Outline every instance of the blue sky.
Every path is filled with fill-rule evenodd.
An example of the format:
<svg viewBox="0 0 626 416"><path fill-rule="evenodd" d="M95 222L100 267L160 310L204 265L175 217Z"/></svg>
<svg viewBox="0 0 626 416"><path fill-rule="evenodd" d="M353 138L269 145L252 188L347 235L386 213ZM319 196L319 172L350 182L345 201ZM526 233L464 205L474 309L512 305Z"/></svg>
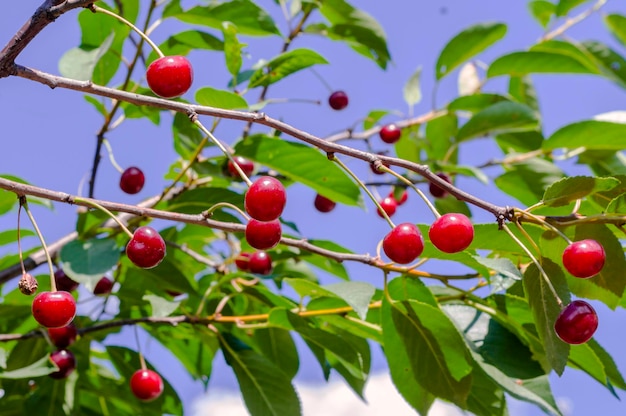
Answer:
<svg viewBox="0 0 626 416"><path fill-rule="evenodd" d="M346 90L350 98L350 107L340 112L331 111L325 104L320 106L303 103L277 104L264 108L267 113L322 137L352 126L373 108L395 109L407 113L402 97L402 86L418 66L422 66L422 88L425 99L413 109L416 115L429 111L434 81L434 63L443 45L461 29L479 22L500 21L508 24L508 33L504 40L479 57L487 63L500 54L529 46L543 34L541 27L530 18L524 1L507 2L492 0L478 2L452 1L414 1L370 2L361 0L353 3L376 17L386 30L393 61L386 72L348 50L344 45L317 38L306 37L296 41L296 45L316 49L328 58L332 65L316 69L334 88ZM0 120L3 138L0 172L17 175L36 185L76 194L90 167L100 118L79 93L48 88L22 79L0 79ZM162 174L175 157L171 144L171 135L166 116L162 127L132 120L124 123L108 136L121 166L138 165L146 172L147 181L144 191L134 196L123 194L117 187L119 175L105 158L102 162L96 192L98 198L132 203L159 192L166 184ZM624 109L624 91L601 78L588 76L534 76L547 134L563 125L609 111ZM290 187L284 219L298 221L303 236L333 239L357 252L374 252L376 243L389 228L370 207L367 212L340 206L331 214L319 214L312 209L313 192L302 187ZM64 52L78 44L80 35L74 11L48 27L19 57L18 63L58 74L57 63ZM568 398L577 416L599 411L605 414L623 413L626 408L602 387L578 371L567 369L563 378L553 377L555 396ZM181 367L164 353L155 342L146 345L146 355L174 384L186 405L202 394L202 386L192 383ZM596 338L613 355L621 369L626 369L626 356L620 355L625 339L621 329L626 317L624 310L613 312L597 303L601 323ZM270 98L301 98L325 101L329 91L311 72L304 72L270 89ZM223 58L215 53L199 52L190 55L197 76L192 90L206 84L223 89L229 79L223 69ZM34 209L47 240L51 242L74 229L74 207L58 205L53 213ZM0 43L5 44L40 3L31 1L14 2L0 14ZM596 38L618 48L603 27L599 16L594 16L569 30L567 35L580 40ZM428 222L433 219L414 194L393 218L395 222ZM458 182L463 189L500 204L513 203L506 196L476 181L467 180ZM275 55L281 46L279 40L245 39L254 55L247 63ZM232 389L236 383L230 371L218 356L209 389ZM478 140L466 153L464 163L481 163L496 154L486 141ZM298 382L317 383L322 380L321 373L310 355L304 352ZM456 95L456 72L442 82L436 95L440 105ZM217 133L225 142L232 143L243 128L240 123L224 122ZM362 266L349 265L353 275L380 285L381 276ZM165 22L153 35L159 42L180 27L174 22ZM605 12L626 12L623 2L609 2ZM534 408L516 407L513 416L539 414ZM3 229L15 226L15 217L6 214L0 220ZM384 358L375 353L374 371L384 371ZM490 215L474 210L477 221L491 221ZM505 83L497 79L487 83L487 88L498 89ZM273 1L266 0L261 3L276 11Z"/></svg>

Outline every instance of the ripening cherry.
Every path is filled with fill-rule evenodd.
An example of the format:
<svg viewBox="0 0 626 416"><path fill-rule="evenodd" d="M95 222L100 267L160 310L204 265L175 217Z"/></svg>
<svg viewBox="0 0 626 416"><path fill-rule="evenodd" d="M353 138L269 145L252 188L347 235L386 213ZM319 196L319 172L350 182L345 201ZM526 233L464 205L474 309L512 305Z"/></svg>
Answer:
<svg viewBox="0 0 626 416"><path fill-rule="evenodd" d="M379 135L382 141L389 144L393 144L397 142L401 138L402 130L394 124L388 124L383 126L379 132Z"/></svg>
<svg viewBox="0 0 626 416"><path fill-rule="evenodd" d="M175 98L181 96L190 89L193 81L193 70L191 65L185 56L166 56L157 59L149 65L146 74L147 82L151 90L157 95L163 98Z"/></svg>
<svg viewBox="0 0 626 416"><path fill-rule="evenodd" d="M63 349L52 352L48 358L55 364L59 367L59 370L49 374L50 377L56 379L63 379L68 377L74 370L76 366L76 361L73 352Z"/></svg>
<svg viewBox="0 0 626 416"><path fill-rule="evenodd" d="M267 252L263 251L257 251L251 254L249 262L249 268L251 273L262 275L269 275L272 270L272 260L270 256Z"/></svg>
<svg viewBox="0 0 626 416"><path fill-rule="evenodd" d="M126 247L126 256L136 265L142 268L149 269L157 266L164 259L166 252L166 248L164 240L156 230L148 226L143 226L136 229L131 239Z"/></svg>
<svg viewBox="0 0 626 416"><path fill-rule="evenodd" d="M144 370L137 370L132 376L130 380L130 387L133 394L140 400L147 402L157 399L162 393L164 389L164 384L162 379L159 374L152 370L146 369Z"/></svg>
<svg viewBox="0 0 626 416"><path fill-rule="evenodd" d="M382 246L385 253L390 259L396 263L403 264L407 264L413 262L423 252L424 246L423 238L419 230L415 224L409 223L403 223L398 225L384 237Z"/></svg>
<svg viewBox="0 0 626 416"><path fill-rule="evenodd" d="M326 213L330 212L335 208L336 204L335 202L319 194L317 194L314 201L314 205L315 207L319 212Z"/></svg>
<svg viewBox="0 0 626 416"><path fill-rule="evenodd" d="M69 292L63 291L50 292L44 291L35 296L32 305L32 312L33 316L38 323L47 328L57 328L66 326L70 324L74 318L76 313L76 302L74 298Z"/></svg>
<svg viewBox="0 0 626 416"><path fill-rule="evenodd" d="M286 203L286 194L285 189L281 182L275 178L268 176L264 176L257 179L246 192L244 202L246 212L254 219L261 221L273 221L280 217Z"/></svg>
<svg viewBox="0 0 626 416"><path fill-rule="evenodd" d="M468 247L473 240L474 234L474 230L473 225L466 215L458 213L449 213L441 216L432 224L429 230L429 237L431 242L441 251L447 253L454 253L462 251Z"/></svg>
<svg viewBox="0 0 626 416"><path fill-rule="evenodd" d="M332 93L328 98L328 102L331 108L335 110L342 110L348 106L349 100L347 94L343 91L339 90Z"/></svg>
<svg viewBox="0 0 626 416"><path fill-rule="evenodd" d="M138 168L133 166L128 168L124 170L120 178L119 187L120 185L121 190L128 194L137 194L142 190L145 183L145 178L144 174L142 170Z"/></svg>
<svg viewBox="0 0 626 416"><path fill-rule="evenodd" d="M581 344L587 342L594 334L598 326L598 318L596 312L590 304L582 300L574 300L561 311L554 325L555 332L561 340L569 344Z"/></svg>
<svg viewBox="0 0 626 416"><path fill-rule="evenodd" d="M392 197L386 197L380 201L379 202L380 205L383 211L390 217L396 212L397 208L397 204L394 198ZM377 214L382 218L384 218L384 216L380 209L377 209Z"/></svg>
<svg viewBox="0 0 626 416"><path fill-rule="evenodd" d="M264 222L253 219L250 219L245 230L245 238L249 245L258 250L267 250L276 246L281 239L282 233L280 222L276 220Z"/></svg>
<svg viewBox="0 0 626 416"><path fill-rule="evenodd" d="M578 278L589 278L599 273L602 269L604 265L606 256L603 246L593 239L587 239L574 242L563 251L562 260L563 264L569 273Z"/></svg>

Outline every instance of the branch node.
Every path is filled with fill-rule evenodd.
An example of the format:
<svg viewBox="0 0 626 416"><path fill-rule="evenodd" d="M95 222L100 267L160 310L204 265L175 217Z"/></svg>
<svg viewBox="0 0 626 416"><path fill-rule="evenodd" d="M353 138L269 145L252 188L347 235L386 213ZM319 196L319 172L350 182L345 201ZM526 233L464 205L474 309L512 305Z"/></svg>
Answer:
<svg viewBox="0 0 626 416"><path fill-rule="evenodd" d="M335 156L335 153L333 152L327 152L327 156L328 160L334 160Z"/></svg>

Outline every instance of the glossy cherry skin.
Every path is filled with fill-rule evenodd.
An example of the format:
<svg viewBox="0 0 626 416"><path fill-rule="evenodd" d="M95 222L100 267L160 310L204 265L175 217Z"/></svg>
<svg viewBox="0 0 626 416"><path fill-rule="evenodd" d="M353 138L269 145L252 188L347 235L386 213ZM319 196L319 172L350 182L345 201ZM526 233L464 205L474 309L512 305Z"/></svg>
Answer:
<svg viewBox="0 0 626 416"><path fill-rule="evenodd" d="M269 176L264 176L257 179L249 188L246 193L244 202L246 212L253 218L259 221L272 221L277 219L282 214L286 201L286 195L285 188L279 180Z"/></svg>
<svg viewBox="0 0 626 416"><path fill-rule="evenodd" d="M339 90L332 93L328 98L328 102L331 108L335 110L342 110L348 106L349 100L347 94L343 91Z"/></svg>
<svg viewBox="0 0 626 416"><path fill-rule="evenodd" d="M73 291L77 289L80 284L69 278L62 269L57 269L54 274L56 287L58 291L59 290L69 292Z"/></svg>
<svg viewBox="0 0 626 416"><path fill-rule="evenodd" d="M142 190L145 183L145 177L143 171L136 167L130 167L123 171L121 176L119 185L122 191L128 194L137 194Z"/></svg>
<svg viewBox="0 0 626 416"><path fill-rule="evenodd" d="M379 203L384 212L390 217L396 212L397 208L397 204L394 198L392 197L385 197L383 200L379 201ZM380 210L381 209L377 209L377 213L381 218L385 218Z"/></svg>
<svg viewBox="0 0 626 416"><path fill-rule="evenodd" d="M147 269L155 267L162 261L166 253L166 248L164 240L156 230L148 226L142 226L135 230L132 238L127 245L126 250L126 254L133 263L139 267Z"/></svg>
<svg viewBox="0 0 626 416"><path fill-rule="evenodd" d="M72 323L65 326L57 328L47 328L48 335L51 341L57 348L62 349L66 348L75 342L77 335L77 331L76 326Z"/></svg>
<svg viewBox="0 0 626 416"><path fill-rule="evenodd" d="M246 252L241 252L235 259L235 264L238 270L246 272L250 270L250 268L249 264L252 253Z"/></svg>
<svg viewBox="0 0 626 416"><path fill-rule="evenodd" d="M443 198L448 195L448 192L445 190L436 185L437 184L430 183L429 186L429 191L432 196L436 198ZM437 173L437 177L438 176L445 181L451 184L451 180L449 176L443 173Z"/></svg>
<svg viewBox="0 0 626 416"><path fill-rule="evenodd" d="M330 212L336 207L336 203L333 201L319 194L317 194L314 201L314 205L317 210L322 213L326 213Z"/></svg>
<svg viewBox="0 0 626 416"><path fill-rule="evenodd" d="M400 264L407 264L412 262L423 252L424 246L423 238L418 228L413 223L402 223L397 226L384 237L382 246L385 253L393 262Z"/></svg>
<svg viewBox="0 0 626 416"><path fill-rule="evenodd" d="M596 241L591 239L584 239L586 240L577 241L569 245L564 251L562 257L563 264L567 271L574 276L580 278L589 278L595 275L601 271L604 265L606 257L605 252L602 245Z"/></svg>
<svg viewBox="0 0 626 416"><path fill-rule="evenodd" d="M233 158L236 164L240 167L247 177L250 177L254 171L255 166L253 162L241 156L234 156ZM236 178L240 178L239 172L237 170L234 163L230 160L228 160L227 167L229 173L232 177Z"/></svg>
<svg viewBox="0 0 626 416"><path fill-rule="evenodd" d="M38 323L47 328L57 328L66 326L72 322L76 314L76 302L73 296L68 292L64 291L48 292L42 292L35 296L32 305L32 312L33 316Z"/></svg>
<svg viewBox="0 0 626 416"><path fill-rule="evenodd" d="M408 192L405 188L397 199L393 190L389 193L388 197L389 197L393 198L398 206L403 205L408 199Z"/></svg>
<svg viewBox="0 0 626 416"><path fill-rule="evenodd" d="M569 344L581 344L587 342L594 334L598 326L598 318L593 306L582 300L574 300L562 310L554 324L554 328L556 333L560 339Z"/></svg>
<svg viewBox="0 0 626 416"><path fill-rule="evenodd" d="M454 253L462 251L468 247L473 240L474 234L474 230L473 225L467 216L457 213L449 213L441 216L432 224L429 230L429 237L431 242L441 251L447 253Z"/></svg>
<svg viewBox="0 0 626 416"><path fill-rule="evenodd" d="M261 275L269 275L272 270L272 260L270 256L267 252L263 251L257 251L252 254L250 258L249 265L250 272Z"/></svg>
<svg viewBox="0 0 626 416"><path fill-rule="evenodd" d="M164 386L163 380L159 374L152 370L147 369L145 370L137 370L132 376L130 380L130 387L133 394L140 400L148 402L156 399L163 393Z"/></svg>
<svg viewBox="0 0 626 416"><path fill-rule="evenodd" d="M59 370L55 372L49 374L50 377L56 379L63 379L68 377L74 370L76 366L76 361L74 356L72 352L64 349L60 349L51 353L49 357L52 362L56 364L59 368Z"/></svg>
<svg viewBox="0 0 626 416"><path fill-rule="evenodd" d="M397 142L400 138L403 131L394 124L388 124L383 126L379 132L379 135L382 141L389 144L393 144Z"/></svg>
<svg viewBox="0 0 626 416"><path fill-rule="evenodd" d="M103 276L97 283L94 289L93 293L96 295L103 295L111 293L114 283L112 280L105 276Z"/></svg>
<svg viewBox="0 0 626 416"><path fill-rule="evenodd" d="M189 61L183 56L167 56L154 60L148 67L146 74L147 83L152 91L157 95L163 98L173 98L181 96L190 89L193 81L193 70Z"/></svg>
<svg viewBox="0 0 626 416"><path fill-rule="evenodd" d="M245 230L245 238L249 245L258 250L267 250L276 246L281 239L282 233L280 222L277 220L264 222L253 219L251 219L248 223Z"/></svg>

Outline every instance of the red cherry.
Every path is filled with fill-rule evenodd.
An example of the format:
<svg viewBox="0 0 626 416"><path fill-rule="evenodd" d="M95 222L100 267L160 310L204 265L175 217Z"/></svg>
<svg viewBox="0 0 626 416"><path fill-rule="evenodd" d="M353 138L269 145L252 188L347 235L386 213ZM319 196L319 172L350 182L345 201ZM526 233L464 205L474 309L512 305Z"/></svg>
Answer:
<svg viewBox="0 0 626 416"><path fill-rule="evenodd" d="M59 370L55 372L49 374L50 377L56 379L63 379L68 377L74 370L76 366L75 358L72 352L64 349L60 349L51 353L49 357L51 361L59 367Z"/></svg>
<svg viewBox="0 0 626 416"><path fill-rule="evenodd" d="M73 291L77 289L80 284L69 278L62 269L57 269L54 275L57 290L69 292Z"/></svg>
<svg viewBox="0 0 626 416"><path fill-rule="evenodd" d="M276 246L280 240L282 234L280 222L277 220L264 222L253 219L251 219L246 226L245 237L249 245L258 250L267 250Z"/></svg>
<svg viewBox="0 0 626 416"><path fill-rule="evenodd" d="M605 252L602 245L596 241L591 239L587 239L571 243L564 251L562 257L563 264L569 273L578 278L589 278L599 273L603 268L605 261Z"/></svg>
<svg viewBox="0 0 626 416"><path fill-rule="evenodd" d="M423 238L418 228L413 223L402 223L397 226L384 237L382 246L385 253L390 259L396 263L403 264L407 264L413 261L423 252L424 246Z"/></svg>
<svg viewBox="0 0 626 416"><path fill-rule="evenodd" d="M126 255L133 263L139 267L149 269L157 266L163 259L166 253L166 249L164 240L156 230L148 226L141 226L134 233L126 248Z"/></svg>
<svg viewBox="0 0 626 416"><path fill-rule="evenodd" d="M72 323L65 326L57 328L48 328L47 330L49 337L51 341L57 348L62 349L66 348L75 342L77 335L77 331L76 326Z"/></svg>
<svg viewBox="0 0 626 416"><path fill-rule="evenodd" d="M395 214L397 208L397 204L394 198L392 197L385 197L383 200L379 201L379 203L386 214L390 217L394 214ZM382 218L384 218L383 213L379 210L381 209L377 209L377 211L378 215Z"/></svg>
<svg viewBox="0 0 626 416"><path fill-rule="evenodd" d="M133 394L140 400L148 402L157 399L162 394L164 387L163 381L159 374L154 371L147 369L143 370L137 370L132 376L130 380L130 387Z"/></svg>
<svg viewBox="0 0 626 416"><path fill-rule="evenodd" d="M105 276L103 276L97 283L94 289L93 293L96 295L103 295L111 293L114 283L112 280Z"/></svg>
<svg viewBox="0 0 626 416"><path fill-rule="evenodd" d="M144 185L145 181L145 177L143 172L139 168L135 167L129 167L123 172L121 176L119 185L122 191L128 194L136 194L141 191Z"/></svg>
<svg viewBox="0 0 626 416"><path fill-rule="evenodd" d="M173 297L177 297L182 295L184 293L180 292L171 290L166 290L166 293Z"/></svg>
<svg viewBox="0 0 626 416"><path fill-rule="evenodd" d="M238 269L238 270L246 272L249 271L250 267L249 264L250 258L252 254L248 252L241 252L235 259L235 264Z"/></svg>
<svg viewBox="0 0 626 416"><path fill-rule="evenodd" d="M164 98L174 98L182 95L189 90L193 81L193 70L189 61L183 56L167 56L155 60L149 66L146 73L147 82L151 90L157 95Z"/></svg>
<svg viewBox="0 0 626 416"><path fill-rule="evenodd" d="M253 162L241 156L234 156L235 163L240 167L247 177L251 176L253 172L255 167ZM228 160L227 167L229 173L232 177L236 178L240 178L239 172L236 170L235 165L231 160Z"/></svg>
<svg viewBox="0 0 626 416"><path fill-rule="evenodd" d="M436 198L443 198L448 195L448 192L440 187L433 183L429 183L429 191L432 196ZM443 173L437 173L436 175L445 181L451 184L451 180L449 176Z"/></svg>
<svg viewBox="0 0 626 416"><path fill-rule="evenodd" d="M263 251L257 251L251 254L249 264L250 272L257 274L264 275L269 275L272 270L272 260L270 256L267 252Z"/></svg>
<svg viewBox="0 0 626 416"><path fill-rule="evenodd" d="M331 211L335 208L336 204L335 202L319 194L317 194L314 201L314 205L316 209L320 212L325 213L327 213Z"/></svg>
<svg viewBox="0 0 626 416"><path fill-rule="evenodd" d="M71 323L76 313L76 302L72 295L68 292L64 291L49 292L45 291L38 294L34 299L32 305L32 314L36 321L43 326L49 328L57 328L66 326Z"/></svg>
<svg viewBox="0 0 626 416"><path fill-rule="evenodd" d="M382 141L389 144L393 144L397 142L400 138L403 131L394 124L388 124L383 126L379 132L379 135Z"/></svg>
<svg viewBox="0 0 626 416"><path fill-rule="evenodd" d="M598 326L598 318L596 313L592 306L586 302L581 300L575 300L562 310L557 319L554 325L555 332L561 340L569 344L579 344L587 342L594 334Z"/></svg>
<svg viewBox="0 0 626 416"><path fill-rule="evenodd" d="M473 225L467 216L457 213L449 213L441 216L432 224L429 230L429 237L431 242L441 251L447 253L454 253L459 252L467 248L473 240L474 234L474 230Z"/></svg>
<svg viewBox="0 0 626 416"><path fill-rule="evenodd" d="M404 189L401 194L399 198L396 197L395 194L394 190L391 191L388 196L389 197L393 198L398 206L403 205L408 199L408 193L406 189Z"/></svg>
<svg viewBox="0 0 626 416"><path fill-rule="evenodd" d="M347 94L343 91L339 90L332 93L328 98L328 102L331 108L335 110L342 110L348 106L349 100Z"/></svg>
<svg viewBox="0 0 626 416"><path fill-rule="evenodd" d="M275 220L282 214L286 201L286 196L285 189L281 182L273 177L264 176L257 179L246 192L244 202L246 212L253 218L259 221L270 221Z"/></svg>

